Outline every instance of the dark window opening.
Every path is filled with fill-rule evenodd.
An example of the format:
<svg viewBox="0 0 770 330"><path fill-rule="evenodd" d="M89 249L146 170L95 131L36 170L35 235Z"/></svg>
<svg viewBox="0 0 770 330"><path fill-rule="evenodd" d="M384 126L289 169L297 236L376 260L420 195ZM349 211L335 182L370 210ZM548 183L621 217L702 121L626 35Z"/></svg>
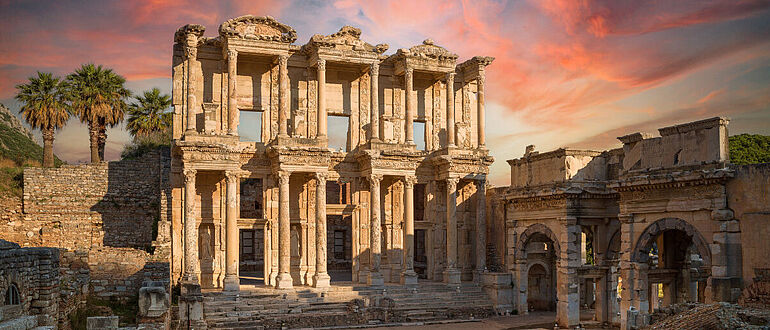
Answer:
<svg viewBox="0 0 770 330"><path fill-rule="evenodd" d="M5 305L19 305L20 303L20 296L18 288L15 283L11 283L6 292L5 299Z"/></svg>
<svg viewBox="0 0 770 330"><path fill-rule="evenodd" d="M425 240L426 240L425 233L426 235L426 230L422 229L416 229L414 235L415 233L414 242L414 269L418 276L418 277L423 279L427 278L427 261Z"/></svg>
<svg viewBox="0 0 770 330"><path fill-rule="evenodd" d="M425 199L425 184L416 184L414 187L414 221L424 221Z"/></svg>
<svg viewBox="0 0 770 330"><path fill-rule="evenodd" d="M240 217L243 218L258 219L263 218L263 184L261 178L242 178L240 184Z"/></svg>
<svg viewBox="0 0 770 330"><path fill-rule="evenodd" d="M349 183L342 183L335 181L326 181L326 204L349 204Z"/></svg>
<svg viewBox="0 0 770 330"><path fill-rule="evenodd" d="M345 230L335 230L334 233L334 251L333 251L335 259L345 259Z"/></svg>

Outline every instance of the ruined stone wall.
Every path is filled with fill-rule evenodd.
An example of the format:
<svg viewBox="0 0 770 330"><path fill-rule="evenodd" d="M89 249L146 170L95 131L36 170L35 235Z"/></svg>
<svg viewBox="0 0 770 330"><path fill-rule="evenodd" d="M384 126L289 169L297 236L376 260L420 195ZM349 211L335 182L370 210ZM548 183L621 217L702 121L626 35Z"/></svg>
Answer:
<svg viewBox="0 0 770 330"><path fill-rule="evenodd" d="M161 176L164 166L160 153L154 152L138 159L83 165L66 165L59 168L26 168L24 173L23 222L14 224L11 231L24 232L25 239L19 243L23 245L47 246L72 249L102 246L149 248L152 244L156 223L161 220L160 204Z"/></svg>
<svg viewBox="0 0 770 330"><path fill-rule="evenodd" d="M733 166L735 177L728 182L726 187L728 208L733 210L735 219L740 222L743 268L741 272L746 287L765 270L770 269L770 261L766 256L770 245L767 239L770 235L770 185L770 163L739 166Z"/></svg>
<svg viewBox="0 0 770 330"><path fill-rule="evenodd" d="M11 319L24 315L48 315L38 320L46 325L55 325L58 308L59 286L59 254L57 249L47 248L20 248L18 244L0 240L0 296L5 298L6 293L13 284L18 290L20 300L18 305L10 305L3 299L0 303L0 319Z"/></svg>

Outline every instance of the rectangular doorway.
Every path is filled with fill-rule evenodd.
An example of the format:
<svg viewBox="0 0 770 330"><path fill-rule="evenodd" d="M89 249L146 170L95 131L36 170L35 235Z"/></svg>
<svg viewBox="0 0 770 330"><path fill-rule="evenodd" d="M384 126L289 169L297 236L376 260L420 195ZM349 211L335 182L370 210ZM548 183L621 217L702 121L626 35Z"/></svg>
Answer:
<svg viewBox="0 0 770 330"><path fill-rule="evenodd" d="M246 229L241 229L240 232L239 272L243 275L249 275L262 278L264 259L263 249L264 245L263 237L264 235L262 230Z"/></svg>
<svg viewBox="0 0 770 330"><path fill-rule="evenodd" d="M427 259L425 242L426 230L424 229L415 229L414 246L414 271L418 274L418 278L423 279L427 278Z"/></svg>
<svg viewBox="0 0 770 330"><path fill-rule="evenodd" d="M348 215L327 215L327 268L332 281L352 281L352 234L351 217Z"/></svg>

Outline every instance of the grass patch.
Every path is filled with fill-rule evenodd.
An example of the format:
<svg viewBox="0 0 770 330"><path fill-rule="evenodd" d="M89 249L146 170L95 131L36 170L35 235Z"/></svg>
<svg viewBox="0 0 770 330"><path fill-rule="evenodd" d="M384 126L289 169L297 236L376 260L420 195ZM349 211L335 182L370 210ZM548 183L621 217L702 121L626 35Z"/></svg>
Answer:
<svg viewBox="0 0 770 330"><path fill-rule="evenodd" d="M114 315L119 316L119 326L123 327L128 326L136 325L137 321L136 317L138 312L138 297L133 297L123 301L118 300L104 299L93 297L88 297L85 306L74 311L68 316L72 329L77 330L86 329L87 321L87 317L98 316L107 316Z"/></svg>
<svg viewBox="0 0 770 330"><path fill-rule="evenodd" d="M43 148L34 141L24 134L0 121L0 158L8 159L14 162L16 166L21 166L38 164L42 164L43 152ZM54 156L54 161L56 167L64 163L58 157Z"/></svg>
<svg viewBox="0 0 770 330"><path fill-rule="evenodd" d="M12 196L17 197L21 197L23 192L22 186L23 184L23 167L0 167L0 197Z"/></svg>

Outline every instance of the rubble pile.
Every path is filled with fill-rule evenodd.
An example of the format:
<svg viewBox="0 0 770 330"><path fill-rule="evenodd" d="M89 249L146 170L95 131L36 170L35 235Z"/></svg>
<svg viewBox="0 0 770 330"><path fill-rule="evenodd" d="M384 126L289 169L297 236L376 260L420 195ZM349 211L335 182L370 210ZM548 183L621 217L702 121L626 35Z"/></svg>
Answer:
<svg viewBox="0 0 770 330"><path fill-rule="evenodd" d="M739 305L726 303L705 304L691 303L682 303L673 305L656 311L651 317L651 325L645 329L767 329L770 324L770 310L766 309L749 308L745 308Z"/></svg>

